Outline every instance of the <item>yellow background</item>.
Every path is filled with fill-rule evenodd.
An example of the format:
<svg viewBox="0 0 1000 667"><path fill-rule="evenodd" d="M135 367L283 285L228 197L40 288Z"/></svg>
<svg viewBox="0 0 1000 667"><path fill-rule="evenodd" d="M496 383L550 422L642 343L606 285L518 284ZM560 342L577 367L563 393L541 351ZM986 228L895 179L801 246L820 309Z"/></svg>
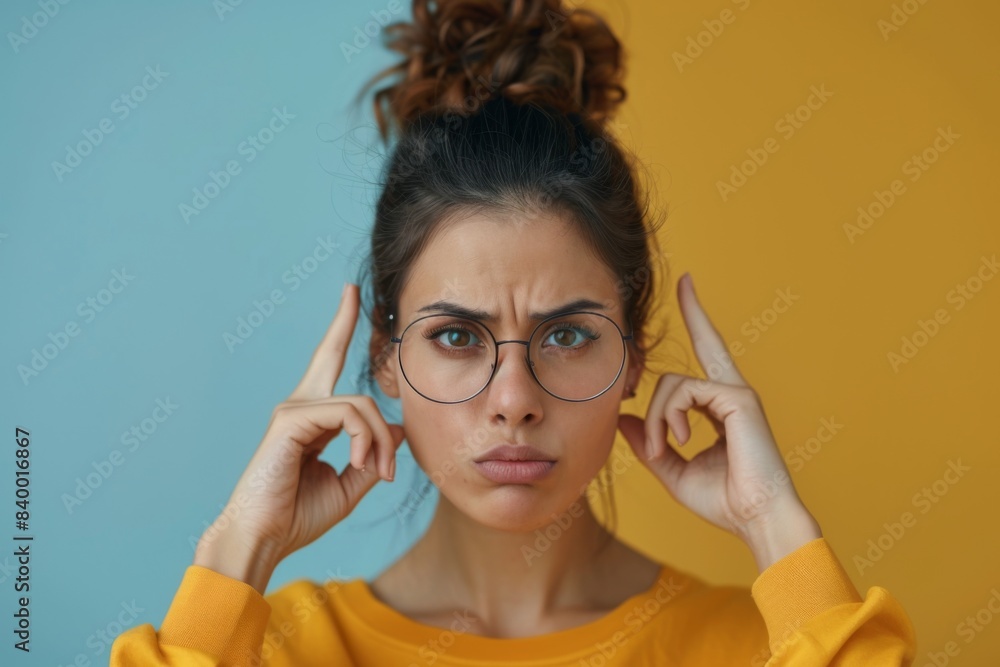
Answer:
<svg viewBox="0 0 1000 667"><path fill-rule="evenodd" d="M745 343L736 364L761 396L775 437L787 457L819 432L824 417L844 426L792 474L796 487L862 595L873 585L883 586L899 599L917 627L919 666L951 641L961 650L950 665L995 665L1000 655L1000 613L970 641L955 628L1000 592L1000 506L997 369L1000 279L984 267L980 291L960 308L949 292L972 278L1000 249L996 207L998 146L998 5L994 3L860 1L815 4L784 1L673 3L638 1L569 3L596 10L609 20L627 49L627 100L612 131L644 160L656 190L655 202L670 211L660 237L668 270L661 291L670 341L660 352L675 373L697 365L676 303L676 279L690 270L703 305L726 340ZM637 463L615 481L621 535L644 552L717 583L751 584L758 573L750 553L737 539L709 525L675 502L643 465ZM779 148L724 202L717 184L771 136ZM844 229L898 178L906 190L852 241ZM940 308L948 317L910 360L894 369L888 360ZM678 67L674 57L727 8L733 17L693 61ZM832 93L789 138L774 123L807 102L812 85ZM959 136L914 182L904 163L932 147L940 127ZM971 468L933 504L914 504L914 495L943 478L951 460ZM754 340L750 330L784 288L799 298ZM890 548L862 574L854 561L881 538ZM644 412L656 379L649 376L625 412ZM707 445L715 433L693 412L696 447ZM915 518L898 539L882 535L906 511ZM913 13L895 31L880 29L904 3ZM629 451L620 433L615 446Z"/></svg>

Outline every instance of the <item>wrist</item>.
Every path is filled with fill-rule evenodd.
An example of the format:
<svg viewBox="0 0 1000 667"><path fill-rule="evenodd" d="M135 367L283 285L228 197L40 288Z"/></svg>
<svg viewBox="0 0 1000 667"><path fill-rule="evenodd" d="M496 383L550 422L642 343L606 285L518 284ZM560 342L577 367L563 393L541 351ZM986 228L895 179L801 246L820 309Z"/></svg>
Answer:
<svg viewBox="0 0 1000 667"><path fill-rule="evenodd" d="M756 517L745 526L745 533L741 536L753 555L760 573L785 556L795 551L804 545L822 536L822 532L817 521L799 500Z"/></svg>
<svg viewBox="0 0 1000 667"><path fill-rule="evenodd" d="M202 535L196 548L193 564L201 566L250 585L263 595L275 568L280 561L277 550L263 540L255 539L241 532L234 526L230 525L226 530L213 532L211 529Z"/></svg>

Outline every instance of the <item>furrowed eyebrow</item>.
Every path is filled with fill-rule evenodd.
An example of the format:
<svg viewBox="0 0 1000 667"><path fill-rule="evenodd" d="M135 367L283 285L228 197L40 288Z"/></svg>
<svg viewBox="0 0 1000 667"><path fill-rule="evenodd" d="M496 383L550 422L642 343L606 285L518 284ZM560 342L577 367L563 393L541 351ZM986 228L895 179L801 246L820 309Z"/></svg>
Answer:
<svg viewBox="0 0 1000 667"><path fill-rule="evenodd" d="M445 300L438 300L419 309L417 313L432 312L440 312L486 322L497 322L496 318L492 313L479 309L473 309ZM543 320L553 316L568 312L580 310L591 310L606 311L605 306L595 301L585 298L580 298L558 307L544 311L534 312L529 315L530 319L536 321Z"/></svg>

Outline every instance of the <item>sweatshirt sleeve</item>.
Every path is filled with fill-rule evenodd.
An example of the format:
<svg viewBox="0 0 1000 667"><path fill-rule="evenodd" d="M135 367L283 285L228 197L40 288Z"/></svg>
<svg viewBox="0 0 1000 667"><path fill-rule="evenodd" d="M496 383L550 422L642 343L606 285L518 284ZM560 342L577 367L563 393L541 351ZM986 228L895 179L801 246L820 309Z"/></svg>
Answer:
<svg viewBox="0 0 1000 667"><path fill-rule="evenodd" d="M201 566L191 565L187 568L158 633L149 623L131 628L118 636L112 644L109 667L163 666L182 667L215 667L260 664L260 656L271 610L270 604L258 591L248 584Z"/></svg>
<svg viewBox="0 0 1000 667"><path fill-rule="evenodd" d="M767 663L768 667L815 667L826 666L845 667L877 665L881 667L909 667L916 656L915 630L903 607L885 588L871 586L863 600L825 538L821 537L807 543L766 568L752 584L751 593L766 624L772 658Z"/></svg>

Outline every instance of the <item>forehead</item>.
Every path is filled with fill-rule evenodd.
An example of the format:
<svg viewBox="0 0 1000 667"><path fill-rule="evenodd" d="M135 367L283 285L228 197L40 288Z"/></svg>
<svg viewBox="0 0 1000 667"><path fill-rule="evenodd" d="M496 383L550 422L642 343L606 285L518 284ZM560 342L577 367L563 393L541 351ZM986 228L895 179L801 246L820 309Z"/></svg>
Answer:
<svg viewBox="0 0 1000 667"><path fill-rule="evenodd" d="M602 305L604 310L592 307L574 309L596 310L610 314L619 311L618 282L609 267L598 258L589 244L572 223L554 216L536 216L530 219L476 214L449 221L440 225L411 266L400 297L400 312L405 317L417 316L426 305L442 301L478 310L493 317L478 317L486 321L511 316L526 317L583 299Z"/></svg>

